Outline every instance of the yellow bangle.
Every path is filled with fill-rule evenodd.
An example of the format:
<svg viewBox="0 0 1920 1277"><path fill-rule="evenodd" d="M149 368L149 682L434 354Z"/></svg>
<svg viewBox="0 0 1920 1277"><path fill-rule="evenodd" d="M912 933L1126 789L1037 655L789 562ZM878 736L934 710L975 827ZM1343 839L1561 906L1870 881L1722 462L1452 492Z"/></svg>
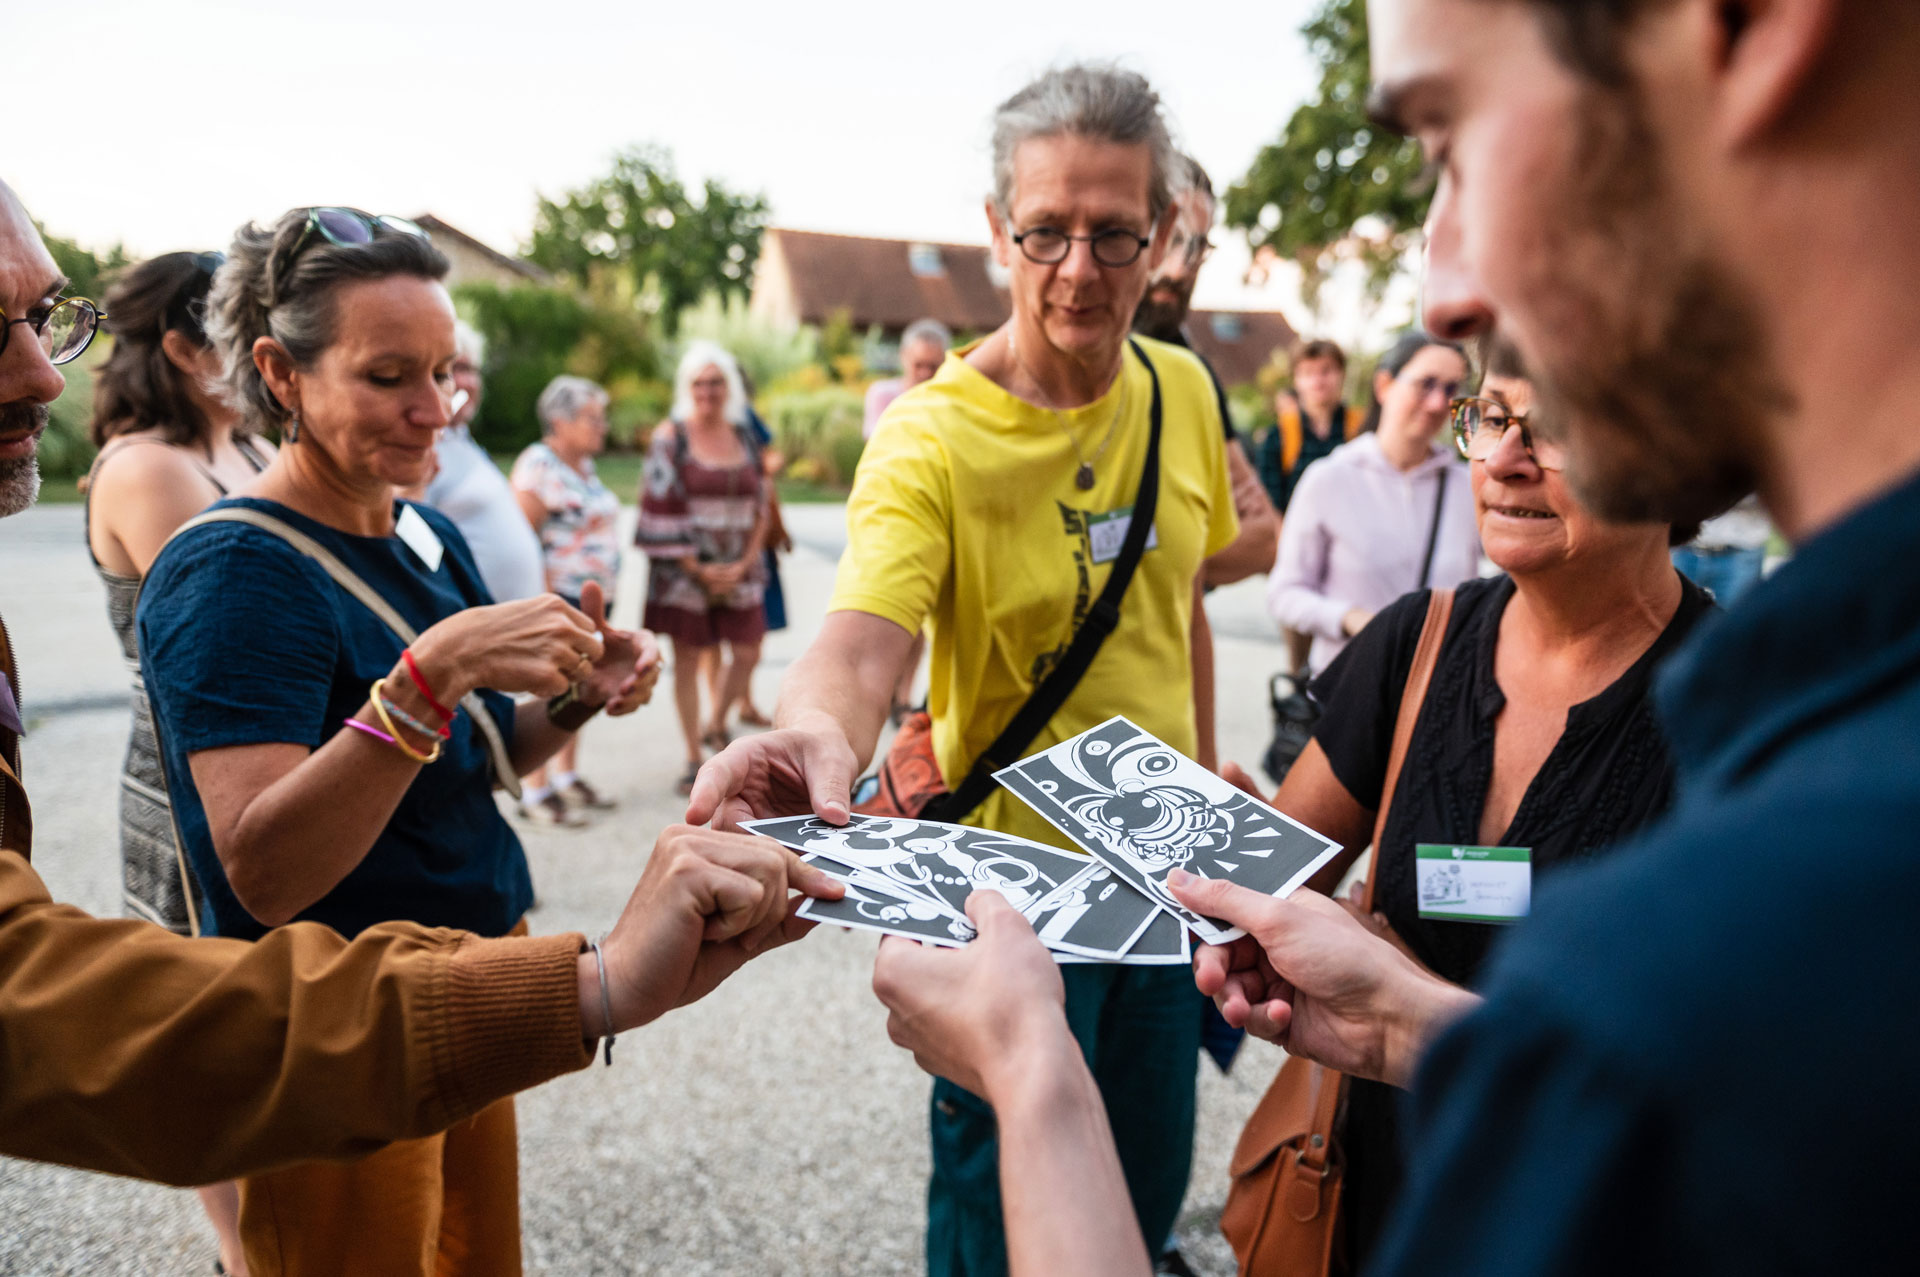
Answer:
<svg viewBox="0 0 1920 1277"><path fill-rule="evenodd" d="M416 750L405 741L401 734L401 730L395 723L382 703L385 679L374 680L370 692L370 703L396 747L411 760L421 764L431 764L441 757L442 743L435 739L430 752L424 753Z"/></svg>

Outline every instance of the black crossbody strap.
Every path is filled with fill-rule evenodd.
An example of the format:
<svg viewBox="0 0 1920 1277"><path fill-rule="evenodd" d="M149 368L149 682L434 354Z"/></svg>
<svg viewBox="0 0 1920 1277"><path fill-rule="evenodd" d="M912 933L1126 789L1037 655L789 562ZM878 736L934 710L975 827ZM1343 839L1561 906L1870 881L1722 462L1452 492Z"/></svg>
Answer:
<svg viewBox="0 0 1920 1277"><path fill-rule="evenodd" d="M1036 688L1008 726L983 753L960 784L938 803L939 813L924 813L928 818L958 823L980 805L996 785L993 773L1020 760L1029 745L1065 703L1120 620L1121 606L1154 525L1160 477L1160 452L1163 412L1161 387L1156 370L1139 345L1130 339L1129 345L1147 371L1151 380L1150 432L1142 473L1125 539L1103 589L1080 624L1062 658Z"/></svg>
<svg viewBox="0 0 1920 1277"><path fill-rule="evenodd" d="M1436 551L1450 467L1439 470L1435 504L1424 555L1420 579L1415 589L1426 589L1430 587L1432 566Z"/></svg>

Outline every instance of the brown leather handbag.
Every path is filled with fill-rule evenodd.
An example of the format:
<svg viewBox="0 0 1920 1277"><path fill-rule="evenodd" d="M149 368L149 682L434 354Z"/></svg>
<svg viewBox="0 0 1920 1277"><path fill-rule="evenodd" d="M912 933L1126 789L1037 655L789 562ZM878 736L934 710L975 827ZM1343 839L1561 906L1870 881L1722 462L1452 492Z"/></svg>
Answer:
<svg viewBox="0 0 1920 1277"><path fill-rule="evenodd" d="M1242 1277L1312 1277L1349 1271L1338 1220L1345 1165L1338 1137L1348 1090L1347 1076L1298 1056L1288 1057L1244 1128L1230 1164L1231 1182L1220 1225L1239 1262ZM1404 691L1394 731L1373 840L1377 856L1399 775L1443 642L1454 599L1452 590L1434 590ZM1371 913L1378 869L1369 871L1362 906Z"/></svg>

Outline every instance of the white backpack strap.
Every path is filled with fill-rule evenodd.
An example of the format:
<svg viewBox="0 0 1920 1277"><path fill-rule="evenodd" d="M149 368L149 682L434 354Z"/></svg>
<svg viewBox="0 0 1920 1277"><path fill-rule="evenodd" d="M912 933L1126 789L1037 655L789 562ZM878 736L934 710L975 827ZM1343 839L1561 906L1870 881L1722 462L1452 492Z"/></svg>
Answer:
<svg viewBox="0 0 1920 1277"><path fill-rule="evenodd" d="M237 522L251 525L276 536L319 564L330 577L372 612L407 645L417 638L417 633L383 596L323 545L282 520L251 507L229 506L208 511L184 523L172 536L177 537L194 527L217 522ZM498 783L517 799L520 795L520 785L504 740L489 710L477 693L469 693L460 701L487 742Z"/></svg>

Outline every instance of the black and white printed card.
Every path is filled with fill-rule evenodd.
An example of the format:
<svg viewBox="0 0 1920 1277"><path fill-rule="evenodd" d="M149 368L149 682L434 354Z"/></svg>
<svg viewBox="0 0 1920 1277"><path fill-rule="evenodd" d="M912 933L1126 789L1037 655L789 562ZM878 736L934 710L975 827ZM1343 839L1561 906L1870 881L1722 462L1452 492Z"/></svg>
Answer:
<svg viewBox="0 0 1920 1277"><path fill-rule="evenodd" d="M907 900L849 883L841 901L827 901L811 898L804 900L795 915L817 922L908 937L941 946L958 947L971 941L977 933L969 922L954 918L927 902Z"/></svg>
<svg viewBox="0 0 1920 1277"><path fill-rule="evenodd" d="M1187 910L1167 890L1163 881L1175 867L1207 878L1224 878L1266 895L1286 896L1340 851L1339 845L1245 793L1125 719L1118 717L996 773L997 780L1114 872L1211 943L1224 943L1244 932Z"/></svg>
<svg viewBox="0 0 1920 1277"><path fill-rule="evenodd" d="M1021 913L1031 916L1036 907L1090 867L1086 857L995 831L922 820L855 815L842 827L809 816L743 822L742 829L775 839L807 857L818 856L851 868L858 875L850 880L912 899L925 899L964 920L966 900L976 889L996 889Z"/></svg>
<svg viewBox="0 0 1920 1277"><path fill-rule="evenodd" d="M1040 901L1033 910L1023 910L1042 941L1055 951L1103 961L1121 961L1158 917L1166 917L1151 900L1119 878L1104 864L1081 857L1073 857L1082 869L1056 892Z"/></svg>

